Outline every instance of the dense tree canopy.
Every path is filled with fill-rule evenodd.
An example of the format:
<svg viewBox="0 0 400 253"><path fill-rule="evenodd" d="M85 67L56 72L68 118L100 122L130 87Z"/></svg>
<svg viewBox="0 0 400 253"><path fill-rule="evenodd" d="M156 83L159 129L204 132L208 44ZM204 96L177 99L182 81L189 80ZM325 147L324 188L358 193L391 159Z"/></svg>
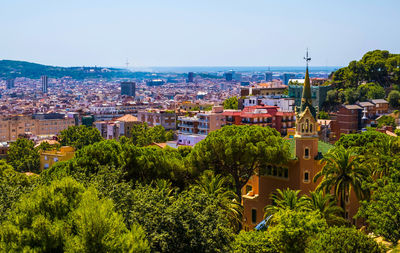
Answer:
<svg viewBox="0 0 400 253"><path fill-rule="evenodd" d="M378 123L378 127L389 126L390 126L394 129L396 129L396 125L397 127L395 120L392 116L385 115L381 116L377 121Z"/></svg>
<svg viewBox="0 0 400 253"><path fill-rule="evenodd" d="M135 248L142 252L149 252L148 245L144 238L143 230L136 227L131 232L126 228L123 222L122 216L114 211L112 201L107 199L99 199L94 189L85 190L83 186L70 178L65 178L60 181L54 181L48 186L39 187L30 193L22 197L4 223L0 227L0 250L5 251L67 252L75 252L80 251L87 252L95 250L97 252L125 252ZM133 235L139 232L143 235Z"/></svg>
<svg viewBox="0 0 400 253"><path fill-rule="evenodd" d="M134 145L141 146L145 146L149 145L153 143L161 143L172 140L173 138L173 133L170 131L167 132L164 128L165 127L159 126L149 127L146 122L142 124L135 124L132 128L131 132L132 136L131 140Z"/></svg>
<svg viewBox="0 0 400 253"><path fill-rule="evenodd" d="M261 253L273 253L277 252L274 246L271 241L271 239L268 232L260 231L251 231L249 232L241 231L236 237L231 250L235 253L255 253L253 252Z"/></svg>
<svg viewBox="0 0 400 253"><path fill-rule="evenodd" d="M11 166L7 164L2 160L0 160L0 223L7 217L12 208L13 203L19 200L20 196L30 191L34 186L35 182L37 179L36 175L29 176L23 173L16 172Z"/></svg>
<svg viewBox="0 0 400 253"><path fill-rule="evenodd" d="M356 87L362 82L375 82L381 86L386 87L392 84L400 84L400 54L392 54L384 50L376 50L365 53L361 60L350 62L348 66L337 70L333 75L333 82L342 87Z"/></svg>
<svg viewBox="0 0 400 253"><path fill-rule="evenodd" d="M229 251L233 236L232 231L229 227L229 221L219 207L218 199L202 192L199 188L195 187L181 193L177 194L159 187L139 186L132 192L132 198L130 216L130 222L140 224L146 232L152 251L157 252L225 252Z"/></svg>
<svg viewBox="0 0 400 253"><path fill-rule="evenodd" d="M345 200L346 196L349 196L351 191L354 191L359 201L360 200L367 198L370 193L369 189L363 187L363 184L370 180L370 170L361 164L361 157L354 154L351 149L346 149L341 146L338 146L327 153L322 160L324 164L322 170L317 173L314 179L314 183L320 178L322 178L316 190L322 190L326 193L333 191L340 203L343 210L345 207Z"/></svg>
<svg viewBox="0 0 400 253"><path fill-rule="evenodd" d="M396 90L392 90L389 94L388 96L388 100L389 104L392 108L399 108L400 106L400 92Z"/></svg>
<svg viewBox="0 0 400 253"><path fill-rule="evenodd" d="M66 129L61 131L59 135L58 134L59 142L64 146L71 146L75 148L76 149L80 149L84 147L85 146L93 144L102 140L104 140L103 139L100 134L100 133L97 129L93 127L89 127L82 125L80 126L71 126Z"/></svg>
<svg viewBox="0 0 400 253"><path fill-rule="evenodd" d="M225 109L232 109L237 110L238 108L238 99L235 95L234 97L230 97L226 99L223 103L224 110Z"/></svg>
<svg viewBox="0 0 400 253"><path fill-rule="evenodd" d="M312 253L316 252L335 253L346 253L350 252L369 253L379 253L384 252L383 250L374 239L359 231L354 228L338 227L331 227L326 230L321 232L316 235L315 239L310 240L305 252L309 252Z"/></svg>
<svg viewBox="0 0 400 253"><path fill-rule="evenodd" d="M246 184L256 169L271 163L276 164L283 164L289 159L289 145L280 135L275 129L269 127L251 126L247 125L239 126L234 125L232 126L226 126L219 130L214 131L209 134L206 139L197 144L190 155L191 165L199 171L203 171L209 169L214 170L217 174L230 175L234 179L236 191L236 195L240 196L242 187Z"/></svg>
<svg viewBox="0 0 400 253"><path fill-rule="evenodd" d="M282 210L276 213L272 219L272 226L268 228L267 232L270 234L271 241L277 252L304 252L305 249L309 240L318 233L325 230L327 227L326 221L321 216L318 212L285 210Z"/></svg>
<svg viewBox="0 0 400 253"><path fill-rule="evenodd" d="M17 171L24 172L38 172L40 164L40 156L38 150L34 146L34 142L30 140L23 138L18 138L15 142L11 143L10 147L7 153L7 163L14 167Z"/></svg>
<svg viewBox="0 0 400 253"><path fill-rule="evenodd" d="M360 215L366 218L372 230L378 235L382 236L396 245L400 239L400 212L399 214L400 206L400 183L394 183L390 183L377 189L373 194L370 201L364 201L362 209L360 211Z"/></svg>

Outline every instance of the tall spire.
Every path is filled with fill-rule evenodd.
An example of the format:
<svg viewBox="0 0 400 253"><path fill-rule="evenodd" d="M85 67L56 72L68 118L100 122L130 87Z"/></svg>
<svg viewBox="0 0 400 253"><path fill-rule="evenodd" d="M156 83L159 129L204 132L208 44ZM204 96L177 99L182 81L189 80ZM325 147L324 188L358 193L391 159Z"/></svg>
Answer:
<svg viewBox="0 0 400 253"><path fill-rule="evenodd" d="M316 111L312 104L311 91L311 86L310 82L308 66L310 60L311 62L311 57L309 57L308 50L309 49L307 49L305 58L304 59L306 62L306 71L303 89L302 97L301 101L300 112L303 112L308 106L315 119L316 117Z"/></svg>
<svg viewBox="0 0 400 253"><path fill-rule="evenodd" d="M303 88L302 99L302 103L309 102L307 103L312 104L311 95L311 87L310 83L309 74L308 66L307 65L306 71L304 84ZM307 63L308 65L308 62Z"/></svg>

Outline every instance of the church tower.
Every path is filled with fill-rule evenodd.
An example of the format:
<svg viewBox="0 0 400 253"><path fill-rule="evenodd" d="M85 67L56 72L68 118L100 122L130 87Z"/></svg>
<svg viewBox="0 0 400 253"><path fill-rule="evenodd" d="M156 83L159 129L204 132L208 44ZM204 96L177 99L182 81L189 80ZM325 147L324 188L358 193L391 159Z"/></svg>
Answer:
<svg viewBox="0 0 400 253"><path fill-rule="evenodd" d="M309 76L308 63L311 59L308 55L308 50L305 59L307 64L304 84L301 103L300 107L296 108L296 129L295 136L296 154L298 161L298 169L300 182L299 183L300 189L305 193L315 188L313 181L314 176L318 171L318 127L316 111L312 104L310 79Z"/></svg>

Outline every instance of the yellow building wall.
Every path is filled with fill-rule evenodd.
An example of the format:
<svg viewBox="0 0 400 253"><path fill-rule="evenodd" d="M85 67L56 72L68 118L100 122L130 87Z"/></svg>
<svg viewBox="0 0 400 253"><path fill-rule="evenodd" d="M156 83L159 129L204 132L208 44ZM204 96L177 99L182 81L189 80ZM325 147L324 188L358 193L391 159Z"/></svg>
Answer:
<svg viewBox="0 0 400 253"><path fill-rule="evenodd" d="M40 169L42 170L50 168L53 164L59 161L66 161L71 159L74 157L75 151L73 147L68 146L64 146L57 150L45 151L41 152L40 157Z"/></svg>

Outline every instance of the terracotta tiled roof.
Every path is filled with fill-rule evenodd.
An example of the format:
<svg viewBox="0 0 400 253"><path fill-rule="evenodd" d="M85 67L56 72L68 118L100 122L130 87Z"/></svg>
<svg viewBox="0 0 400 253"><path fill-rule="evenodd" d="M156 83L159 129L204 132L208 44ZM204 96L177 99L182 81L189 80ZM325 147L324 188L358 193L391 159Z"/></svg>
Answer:
<svg viewBox="0 0 400 253"><path fill-rule="evenodd" d="M133 122L138 121L137 117L130 115L131 114L127 114L121 117L116 119L118 121L129 122Z"/></svg>

